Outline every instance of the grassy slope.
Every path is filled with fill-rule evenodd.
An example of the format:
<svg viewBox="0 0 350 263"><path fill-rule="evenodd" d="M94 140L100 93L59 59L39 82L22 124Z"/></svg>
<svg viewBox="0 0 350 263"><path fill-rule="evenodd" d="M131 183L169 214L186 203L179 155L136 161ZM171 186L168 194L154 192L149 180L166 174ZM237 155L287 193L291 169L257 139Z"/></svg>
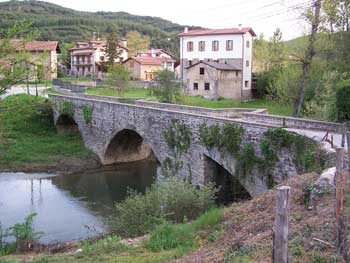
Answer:
<svg viewBox="0 0 350 263"><path fill-rule="evenodd" d="M257 100L246 102L240 102L240 101L224 99L215 101L202 98L203 97L186 96L183 103L186 105L205 107L212 108L236 108L234 107L243 108L267 108L270 114L288 116L292 116L292 107L284 106L272 101L264 100ZM123 95L123 97L130 98L140 97L141 98L150 98L148 89L128 89ZM88 94L96 95L113 96L118 96L118 94L115 90L106 88L91 88L87 90Z"/></svg>
<svg viewBox="0 0 350 263"><path fill-rule="evenodd" d="M16 95L8 97L0 102L0 164L6 165L9 164L35 163L44 163L51 164L56 162L63 158L74 157L85 159L92 157L92 153L85 148L80 135L75 133L67 133L62 135L58 135L54 126L51 114L47 115L50 111L49 102L43 98L25 95Z"/></svg>

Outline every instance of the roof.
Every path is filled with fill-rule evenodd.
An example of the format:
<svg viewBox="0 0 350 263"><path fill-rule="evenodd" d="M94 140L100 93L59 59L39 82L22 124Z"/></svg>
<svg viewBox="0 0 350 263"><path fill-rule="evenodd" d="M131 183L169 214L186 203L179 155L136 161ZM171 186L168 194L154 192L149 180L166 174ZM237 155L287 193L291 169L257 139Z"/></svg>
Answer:
<svg viewBox="0 0 350 263"><path fill-rule="evenodd" d="M236 28L216 29L203 29L191 30L187 32L180 33L179 36L181 37L188 36L192 36L211 35L217 35L236 34L242 34L249 33L253 36L256 36L255 32L249 27L245 28Z"/></svg>
<svg viewBox="0 0 350 263"><path fill-rule="evenodd" d="M238 71L240 71L242 70L242 65L241 61L234 62L230 62L230 64L214 62L215 61L200 61L196 63L195 63L190 66L186 67L186 69L188 69L195 66L200 64L204 64L208 66L212 67L218 70Z"/></svg>
<svg viewBox="0 0 350 263"><path fill-rule="evenodd" d="M103 40L92 40L88 42L76 42L76 46L68 50L72 51L75 50L93 49L102 48L106 47L107 43L107 41ZM118 47L127 51L129 50L128 48L120 44L118 44Z"/></svg>
<svg viewBox="0 0 350 263"><path fill-rule="evenodd" d="M32 41L24 43L24 50L29 51L55 51L60 52L58 41ZM21 40L12 40L11 43L16 49L18 51L23 50L23 44Z"/></svg>
<svg viewBox="0 0 350 263"><path fill-rule="evenodd" d="M124 63L130 60L133 60L140 64L145 65L160 65L165 62L171 62L175 63L177 61L171 58L167 58L153 57L132 57L123 62Z"/></svg>

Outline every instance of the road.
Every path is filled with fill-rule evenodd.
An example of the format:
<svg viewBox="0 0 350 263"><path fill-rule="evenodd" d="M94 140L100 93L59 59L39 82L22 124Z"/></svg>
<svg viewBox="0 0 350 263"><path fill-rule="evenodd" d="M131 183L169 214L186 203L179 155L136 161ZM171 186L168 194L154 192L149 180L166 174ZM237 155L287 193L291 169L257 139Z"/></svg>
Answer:
<svg viewBox="0 0 350 263"><path fill-rule="evenodd" d="M10 89L4 94L0 96L0 99L2 99L8 96L16 94L26 94L27 92L27 88L24 86L16 86L18 87L13 87ZM50 86L46 87L42 86L39 86L38 89L38 93L40 96L47 97L47 94L44 92L46 88L47 89L51 87ZM32 85L29 89L31 95L36 95L36 91L35 87L32 87Z"/></svg>

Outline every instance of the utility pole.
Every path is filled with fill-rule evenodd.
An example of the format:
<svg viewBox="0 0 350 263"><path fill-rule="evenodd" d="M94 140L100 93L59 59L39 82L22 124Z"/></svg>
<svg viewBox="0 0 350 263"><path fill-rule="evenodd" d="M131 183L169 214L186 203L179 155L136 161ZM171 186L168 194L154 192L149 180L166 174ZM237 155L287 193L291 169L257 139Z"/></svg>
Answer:
<svg viewBox="0 0 350 263"><path fill-rule="evenodd" d="M318 30L320 22L320 18L321 4L322 0L316 0L314 3L314 12L312 20L312 24L311 33L309 41L309 45L305 55L306 55L302 62L302 75L299 86L298 94L295 103L293 117L299 117L303 103L305 90L310 73L311 69L311 65L313 58L315 55L315 44Z"/></svg>

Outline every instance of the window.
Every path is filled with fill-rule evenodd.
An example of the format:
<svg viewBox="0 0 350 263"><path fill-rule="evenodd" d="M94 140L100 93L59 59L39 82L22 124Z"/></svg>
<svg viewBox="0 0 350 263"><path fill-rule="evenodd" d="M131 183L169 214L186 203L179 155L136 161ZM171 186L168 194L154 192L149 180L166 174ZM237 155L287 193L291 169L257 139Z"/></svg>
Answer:
<svg viewBox="0 0 350 263"><path fill-rule="evenodd" d="M232 51L233 49L233 40L226 40L226 51Z"/></svg>
<svg viewBox="0 0 350 263"><path fill-rule="evenodd" d="M212 51L218 51L219 49L219 41L215 40L213 41L212 42Z"/></svg>
<svg viewBox="0 0 350 263"><path fill-rule="evenodd" d="M188 63L189 66L192 66L192 60L189 60Z"/></svg>
<svg viewBox="0 0 350 263"><path fill-rule="evenodd" d="M200 75L204 75L205 69L201 67L200 70Z"/></svg>
<svg viewBox="0 0 350 263"><path fill-rule="evenodd" d="M104 56L100 56L100 60L103 61L104 61Z"/></svg>
<svg viewBox="0 0 350 263"><path fill-rule="evenodd" d="M188 52L192 52L193 50L193 43L194 42L191 41L187 42L187 50Z"/></svg>
<svg viewBox="0 0 350 263"><path fill-rule="evenodd" d="M198 48L200 52L206 51L205 50L205 41L199 41L198 45L199 43Z"/></svg>
<svg viewBox="0 0 350 263"><path fill-rule="evenodd" d="M246 41L246 48L250 48L250 41Z"/></svg>
<svg viewBox="0 0 350 263"><path fill-rule="evenodd" d="M239 72L237 70L236 73L236 77L238 77Z"/></svg>
<svg viewBox="0 0 350 263"><path fill-rule="evenodd" d="M198 83L193 83L193 90L198 90Z"/></svg>
<svg viewBox="0 0 350 263"><path fill-rule="evenodd" d="M130 67L130 68L134 68L134 61L130 61L130 65L129 63Z"/></svg>
<svg viewBox="0 0 350 263"><path fill-rule="evenodd" d="M246 67L249 67L250 64L248 59L246 62Z"/></svg>
<svg viewBox="0 0 350 263"><path fill-rule="evenodd" d="M245 87L247 88L249 84L249 81L245 81Z"/></svg>
<svg viewBox="0 0 350 263"><path fill-rule="evenodd" d="M210 90L210 83L205 83L204 88L206 91Z"/></svg>

